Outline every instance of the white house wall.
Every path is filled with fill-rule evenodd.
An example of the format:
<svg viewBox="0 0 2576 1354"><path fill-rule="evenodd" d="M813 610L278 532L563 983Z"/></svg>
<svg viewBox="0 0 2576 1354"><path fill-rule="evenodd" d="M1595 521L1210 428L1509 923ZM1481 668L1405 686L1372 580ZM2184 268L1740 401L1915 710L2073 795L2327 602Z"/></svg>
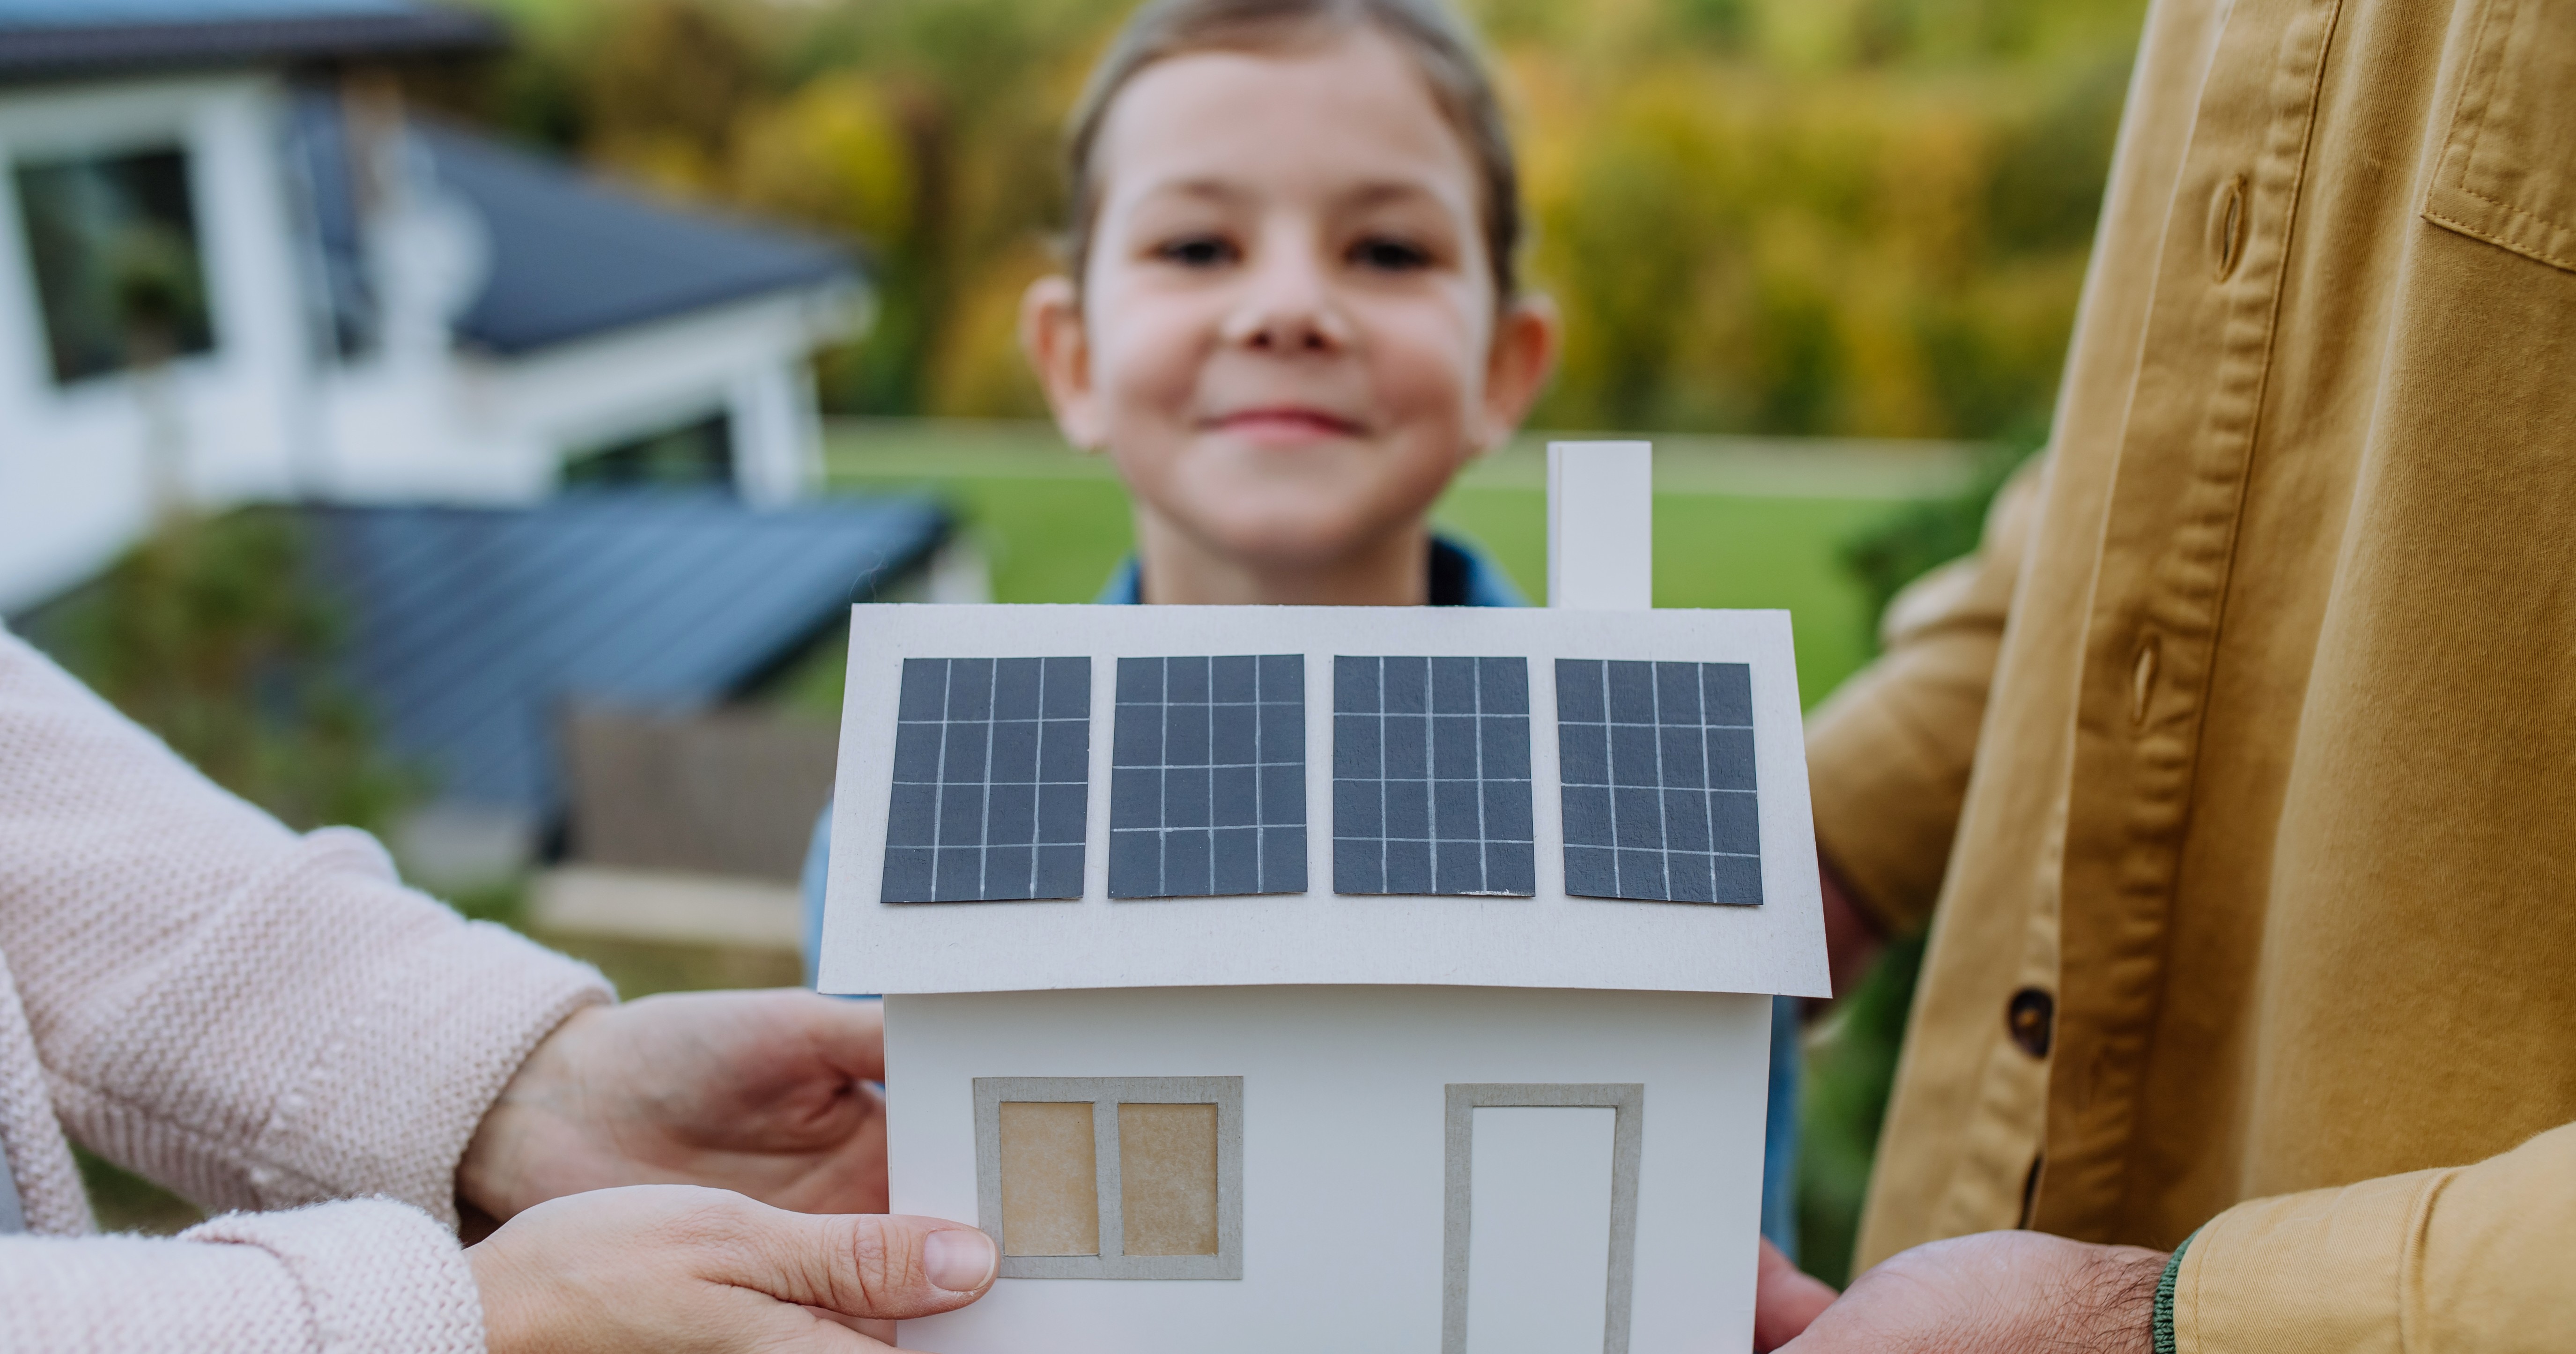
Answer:
<svg viewBox="0 0 2576 1354"><path fill-rule="evenodd" d="M810 368L804 362L770 362L738 377L728 392L736 457L737 486L746 500L760 505L792 501L820 486L823 474L821 431L817 413L818 403Z"/></svg>
<svg viewBox="0 0 2576 1354"><path fill-rule="evenodd" d="M608 333L511 359L457 354L445 339L448 314L480 284L479 222L423 184L372 224L371 261L387 305L382 346L351 363L323 355L307 230L283 158L287 90L270 74L50 86L0 95L0 612L37 602L94 573L149 527L157 465L176 465L175 487L199 507L309 497L370 502L535 503L555 491L565 456L722 412L732 418L739 490L755 504L792 500L820 481L821 445L806 354L860 321L864 294L833 288L759 298ZM127 375L54 385L10 165L176 144L187 152L213 340L212 352L176 361L149 391Z"/></svg>
<svg viewBox="0 0 2576 1354"><path fill-rule="evenodd" d="M975 1077L1243 1077L1243 1277L1239 1280L1001 1280L984 1300L957 1313L901 1325L903 1346L943 1354L993 1354L1039 1348L1075 1353L1178 1354L1220 1344L1231 1352L1442 1349L1445 1215L1445 1088L1452 1083L1642 1083L1645 1088L1630 1351L1641 1354L1748 1348L1750 1342L1768 1053L1768 998L1726 994L1390 987L1253 987L896 996L887 1001L892 1211L976 1220ZM1196 902L1150 905L1185 912Z"/></svg>
<svg viewBox="0 0 2576 1354"><path fill-rule="evenodd" d="M149 415L131 376L109 376L58 388L51 375L12 175L0 173L0 608L25 604L88 574L128 543L150 516L153 438L159 435L189 497L213 505L292 494L317 432L303 417L310 374L302 282L276 132L282 90L266 76L141 81L0 95L0 165L177 144L188 154L213 338L213 352L177 361L164 378L164 413Z"/></svg>
<svg viewBox="0 0 2576 1354"><path fill-rule="evenodd" d="M332 495L358 501L526 502L553 491L563 457L722 412L732 415L740 489L755 503L795 498L820 478L820 441L803 356L815 343L838 332L845 308L829 295L790 293L625 329L508 359L459 354L435 380L435 389L389 365L355 365L334 378L328 391Z"/></svg>

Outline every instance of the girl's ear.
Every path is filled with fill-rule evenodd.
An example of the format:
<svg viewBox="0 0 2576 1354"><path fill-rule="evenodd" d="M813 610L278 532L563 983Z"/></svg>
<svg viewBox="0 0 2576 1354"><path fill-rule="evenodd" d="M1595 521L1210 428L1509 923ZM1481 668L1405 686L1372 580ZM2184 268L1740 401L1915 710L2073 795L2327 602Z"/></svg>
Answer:
<svg viewBox="0 0 2576 1354"><path fill-rule="evenodd" d="M1049 275L1031 282L1021 303L1019 330L1022 347L1045 392L1061 434L1077 449L1097 452L1106 440L1092 376L1087 334L1075 283L1064 275Z"/></svg>
<svg viewBox="0 0 2576 1354"><path fill-rule="evenodd" d="M1559 311L1550 297L1534 292L1521 295L1497 317L1496 331L1488 361L1477 443L1480 451L1497 449L1513 434L1546 387L1559 355L1562 329Z"/></svg>

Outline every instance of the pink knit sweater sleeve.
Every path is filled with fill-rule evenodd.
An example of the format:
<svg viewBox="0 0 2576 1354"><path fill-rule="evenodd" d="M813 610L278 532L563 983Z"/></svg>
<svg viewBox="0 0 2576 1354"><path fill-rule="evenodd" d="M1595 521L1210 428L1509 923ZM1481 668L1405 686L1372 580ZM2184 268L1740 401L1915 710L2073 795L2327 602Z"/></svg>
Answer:
<svg viewBox="0 0 2576 1354"><path fill-rule="evenodd" d="M0 1310L8 1322L0 1346L33 1354L118 1354L165 1351L205 1354L482 1354L486 1348L479 1301L470 1267L452 1234L417 1209L389 1201L367 1200L318 1205L283 1213L226 1215L172 1239L123 1237L0 1237Z"/></svg>
<svg viewBox="0 0 2576 1354"><path fill-rule="evenodd" d="M377 1307L421 1301L462 1272L453 1237L455 1169L475 1124L529 1051L575 1009L610 998L596 972L403 888L372 838L342 829L300 837L211 784L24 644L0 630L0 962L24 1019L3 1043L31 1044L51 1111L76 1140L214 1210L271 1210L374 1195L413 1206L343 1204L255 1219L217 1219L182 1243L13 1241L0 1246L0 1271L40 1251L50 1272L107 1280L145 1251L182 1253L193 1284L261 1250L292 1279L307 1312L323 1293ZM84 1231L88 1222L62 1152L31 1147L24 1103L0 1108L31 1230ZM382 1263L427 1229L445 1260L422 1267ZM101 1307L155 1302L156 1283L90 1289ZM33 1087L34 1075L0 1065L0 1088ZM340 1348L328 1341L238 1348Z"/></svg>

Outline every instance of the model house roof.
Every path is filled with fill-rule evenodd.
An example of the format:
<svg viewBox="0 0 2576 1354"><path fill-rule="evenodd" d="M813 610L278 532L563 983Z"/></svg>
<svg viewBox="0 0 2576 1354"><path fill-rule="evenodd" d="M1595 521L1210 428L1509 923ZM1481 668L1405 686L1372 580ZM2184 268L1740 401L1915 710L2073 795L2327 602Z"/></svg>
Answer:
<svg viewBox="0 0 2576 1354"><path fill-rule="evenodd" d="M927 499L829 499L793 508L758 510L723 495L665 492L576 493L535 508L341 507L313 509L317 558L327 583L343 592L351 620L351 677L368 697L395 751L428 760L450 799L544 814L558 805L557 724L572 701L680 711L714 704L772 670L840 622L851 602L865 600L924 560L949 530L944 511Z"/></svg>
<svg viewBox="0 0 2576 1354"><path fill-rule="evenodd" d="M821 975L825 992L892 994L1231 985L1471 986L1824 995L1828 983L1791 633L1786 612L1436 608L870 605L854 609Z"/></svg>
<svg viewBox="0 0 2576 1354"><path fill-rule="evenodd" d="M0 0L0 80L42 79L137 70L283 64L480 50L498 46L503 33L488 16L447 5L410 0Z"/></svg>

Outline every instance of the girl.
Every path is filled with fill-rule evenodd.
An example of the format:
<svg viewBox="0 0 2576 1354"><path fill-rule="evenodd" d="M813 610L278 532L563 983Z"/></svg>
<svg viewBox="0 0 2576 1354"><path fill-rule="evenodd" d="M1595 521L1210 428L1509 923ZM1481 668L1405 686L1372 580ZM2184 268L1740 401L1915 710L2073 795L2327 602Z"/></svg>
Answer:
<svg viewBox="0 0 2576 1354"><path fill-rule="evenodd" d="M1410 605L1511 599L1499 574L1460 547L1433 542L1430 507L1464 466L1508 437L1540 390L1558 348L1553 309L1516 285L1520 220L1514 164L1491 86L1454 20L1429 0L1168 0L1140 10L1103 61L1073 121L1067 272L1034 283L1023 305L1023 339L1067 438L1111 458L1134 498L1141 597L1157 602Z"/></svg>

